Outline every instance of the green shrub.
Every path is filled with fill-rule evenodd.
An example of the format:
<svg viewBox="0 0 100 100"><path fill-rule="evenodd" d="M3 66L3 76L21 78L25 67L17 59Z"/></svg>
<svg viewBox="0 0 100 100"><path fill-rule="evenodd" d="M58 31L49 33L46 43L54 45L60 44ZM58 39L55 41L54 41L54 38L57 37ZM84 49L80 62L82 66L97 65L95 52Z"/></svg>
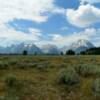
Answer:
<svg viewBox="0 0 100 100"><path fill-rule="evenodd" d="M58 83L70 85L73 85L79 82L79 77L77 73L76 73L74 69L68 67L67 69L64 69L60 71L58 79Z"/></svg>
<svg viewBox="0 0 100 100"><path fill-rule="evenodd" d="M8 96L4 97L4 99L2 100L19 100L21 99L17 96L13 95L12 96Z"/></svg>
<svg viewBox="0 0 100 100"><path fill-rule="evenodd" d="M7 62L0 61L0 69L7 69L9 65Z"/></svg>
<svg viewBox="0 0 100 100"><path fill-rule="evenodd" d="M37 64L37 69L39 69L41 71L48 71L49 68L52 68L52 65L48 62L44 62Z"/></svg>
<svg viewBox="0 0 100 100"><path fill-rule="evenodd" d="M16 76L12 75L9 75L5 80L5 85L6 89L5 93L6 91L5 96L5 100L19 100L19 99L16 94L16 92L17 80ZM17 92L18 92L18 91L17 90Z"/></svg>
<svg viewBox="0 0 100 100"><path fill-rule="evenodd" d="M5 80L5 84L7 88L11 88L16 86L17 80L16 76L12 75L9 75Z"/></svg>
<svg viewBox="0 0 100 100"><path fill-rule="evenodd" d="M60 65L62 68L66 68L68 65L66 63L62 63Z"/></svg>
<svg viewBox="0 0 100 100"><path fill-rule="evenodd" d="M86 77L93 75L97 75L100 76L100 67L96 65L86 64L81 64L83 65L79 65L75 67L76 72L80 75Z"/></svg>
<svg viewBox="0 0 100 100"><path fill-rule="evenodd" d="M4 97L5 96L0 96L0 100L5 100Z"/></svg>
<svg viewBox="0 0 100 100"><path fill-rule="evenodd" d="M8 64L13 65L17 65L18 61L16 60L12 60L8 62L10 63Z"/></svg>
<svg viewBox="0 0 100 100"><path fill-rule="evenodd" d="M43 64L38 64L37 66L37 70L38 69L41 71L47 71L47 65Z"/></svg>
<svg viewBox="0 0 100 100"><path fill-rule="evenodd" d="M86 76L85 77L89 75L90 73L90 69L91 71L90 66L86 65L77 65L79 66L75 66L75 69L78 74L82 76Z"/></svg>
<svg viewBox="0 0 100 100"><path fill-rule="evenodd" d="M94 95L100 96L100 79L95 79L92 85L92 91Z"/></svg>
<svg viewBox="0 0 100 100"><path fill-rule="evenodd" d="M23 83L19 81L16 77L17 76L11 75L9 75L5 80L5 98L4 96L5 99L3 100L20 100L21 95L22 97L23 89Z"/></svg>
<svg viewBox="0 0 100 100"><path fill-rule="evenodd" d="M23 62L25 63L19 62L16 66L17 68L22 69L27 69L27 63Z"/></svg>
<svg viewBox="0 0 100 100"><path fill-rule="evenodd" d="M28 63L24 62L23 63L21 62L17 64L16 67L20 69L24 69L33 68L37 67L37 63L36 63L32 62L34 63L30 62L26 62Z"/></svg>
<svg viewBox="0 0 100 100"><path fill-rule="evenodd" d="M37 67L37 63L28 63L25 65L29 68L33 68Z"/></svg>

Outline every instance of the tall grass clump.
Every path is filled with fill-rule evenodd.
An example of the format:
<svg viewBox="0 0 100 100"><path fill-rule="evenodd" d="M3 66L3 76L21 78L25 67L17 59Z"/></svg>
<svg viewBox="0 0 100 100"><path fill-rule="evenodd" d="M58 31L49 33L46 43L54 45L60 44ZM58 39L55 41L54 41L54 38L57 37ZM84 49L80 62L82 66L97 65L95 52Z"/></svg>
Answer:
<svg viewBox="0 0 100 100"><path fill-rule="evenodd" d="M68 68L61 70L59 74L58 79L57 78L58 83L62 84L71 85L77 84L79 81L79 76L78 75L73 68L68 67Z"/></svg>

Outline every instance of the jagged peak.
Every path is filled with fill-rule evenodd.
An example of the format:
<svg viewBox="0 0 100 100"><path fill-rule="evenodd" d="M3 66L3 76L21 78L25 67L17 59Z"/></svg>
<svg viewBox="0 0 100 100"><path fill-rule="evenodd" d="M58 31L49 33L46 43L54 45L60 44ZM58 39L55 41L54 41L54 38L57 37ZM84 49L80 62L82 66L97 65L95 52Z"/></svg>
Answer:
<svg viewBox="0 0 100 100"><path fill-rule="evenodd" d="M83 46L88 48L93 47L95 46L90 42L89 41L89 40L84 39L80 39L76 41L77 42L72 43L71 47L76 48Z"/></svg>

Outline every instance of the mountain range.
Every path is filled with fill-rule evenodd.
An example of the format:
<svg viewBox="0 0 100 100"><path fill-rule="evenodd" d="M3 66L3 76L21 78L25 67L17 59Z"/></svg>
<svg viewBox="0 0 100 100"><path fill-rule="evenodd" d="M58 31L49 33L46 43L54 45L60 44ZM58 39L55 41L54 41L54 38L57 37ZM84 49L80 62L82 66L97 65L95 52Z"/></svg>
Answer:
<svg viewBox="0 0 100 100"><path fill-rule="evenodd" d="M84 39L79 39L81 40L76 41L70 45L68 46L64 46L62 49L62 50L64 53L68 50L72 50L76 52L77 53L81 53L79 52L86 51L88 49L96 47L89 41Z"/></svg>
<svg viewBox="0 0 100 100"><path fill-rule="evenodd" d="M60 52L63 52L64 53L68 50L72 50L76 52L77 53L81 53L79 52L86 51L88 49L96 47L90 42L90 41L82 39L81 39L77 41L76 41L70 45L69 46L65 46L61 48L59 48L55 45L51 44L44 45L41 47L39 47L34 44L30 44L22 43L14 45L14 44L8 47L0 47L0 53L3 54L22 54L22 53L25 49L28 53L29 54L60 54Z"/></svg>

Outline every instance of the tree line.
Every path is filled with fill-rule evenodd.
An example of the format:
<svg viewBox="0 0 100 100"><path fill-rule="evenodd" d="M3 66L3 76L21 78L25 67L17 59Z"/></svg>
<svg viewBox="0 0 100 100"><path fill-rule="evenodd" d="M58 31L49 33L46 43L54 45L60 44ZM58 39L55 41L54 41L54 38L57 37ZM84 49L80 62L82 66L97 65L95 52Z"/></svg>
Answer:
<svg viewBox="0 0 100 100"><path fill-rule="evenodd" d="M85 55L100 55L100 47L94 47L96 48L91 48L86 50L86 51L81 52L80 54Z"/></svg>
<svg viewBox="0 0 100 100"><path fill-rule="evenodd" d="M97 47L88 49L85 51L80 52L79 55L100 55L100 47L97 48ZM61 51L60 55L75 55L76 54L75 51L70 49L71 50L67 50L65 54L62 52ZM25 49L23 52L23 55L28 55L28 53ZM33 54L36 55L37 55L37 53ZM52 53L51 55L53 55Z"/></svg>
<svg viewBox="0 0 100 100"><path fill-rule="evenodd" d="M92 48L88 49L85 51L80 52L78 55L100 55L100 47L94 47L96 48ZM76 54L74 50L70 50L66 51L65 55L75 55ZM62 55L64 55L62 51L61 54Z"/></svg>

